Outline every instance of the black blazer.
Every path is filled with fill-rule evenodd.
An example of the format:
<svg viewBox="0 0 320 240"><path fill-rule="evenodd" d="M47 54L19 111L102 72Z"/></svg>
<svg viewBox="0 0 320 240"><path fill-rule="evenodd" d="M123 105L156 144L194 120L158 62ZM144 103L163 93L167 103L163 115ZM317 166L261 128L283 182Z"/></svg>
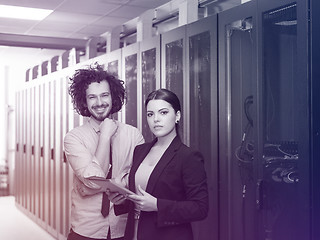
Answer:
<svg viewBox="0 0 320 240"><path fill-rule="evenodd" d="M204 167L203 156L197 151L193 151L181 142L180 138L177 136L172 142L161 158L151 174L147 186L146 191L158 199L157 202L158 212L141 212L138 227L138 240L192 240L193 236L190 222L205 219L208 212L208 195L206 175ZM135 192L135 174L139 166L157 140L156 138L154 141L137 146L134 151L132 168L129 175L129 189ZM125 234L125 240L131 240L133 236L134 226L134 203L128 200L125 205L115 207L115 212L117 215L129 211Z"/></svg>

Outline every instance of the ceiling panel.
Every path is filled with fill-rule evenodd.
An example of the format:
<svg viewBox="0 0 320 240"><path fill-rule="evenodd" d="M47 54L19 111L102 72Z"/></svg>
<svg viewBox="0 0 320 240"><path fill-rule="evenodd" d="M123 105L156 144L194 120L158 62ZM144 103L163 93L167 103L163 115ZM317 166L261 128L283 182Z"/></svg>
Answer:
<svg viewBox="0 0 320 240"><path fill-rule="evenodd" d="M0 33L15 34L20 34L18 35L25 34L25 28L24 28L17 26L13 27L9 26L0 26Z"/></svg>
<svg viewBox="0 0 320 240"><path fill-rule="evenodd" d="M0 27L11 28L12 28L13 33L15 31L19 31L19 34L22 29L23 33L28 29L34 26L37 22L37 21L28 20L16 19L4 18L0 18Z"/></svg>
<svg viewBox="0 0 320 240"><path fill-rule="evenodd" d="M65 22L79 24L88 23L96 21L96 19L100 18L100 15L84 14L73 13L61 11L55 11L55 12L51 14L45 19L44 23L49 22Z"/></svg>
<svg viewBox="0 0 320 240"><path fill-rule="evenodd" d="M86 34L88 37L88 35L92 36L92 37L101 35L102 34L108 31L112 30L112 27L108 27L100 25L91 25L93 24L85 26L84 27L73 33L76 33L74 34L81 33ZM90 34L91 32L91 35Z"/></svg>
<svg viewBox="0 0 320 240"><path fill-rule="evenodd" d="M61 38L62 44L66 38L71 38L79 40L87 39L93 36L98 36L137 17L147 10L155 8L171 1L169 0L0 0L0 4L51 9L55 11L42 21L36 21L13 19L8 19L0 18L0 33L14 34L18 34L15 39L17 42L24 38L24 35L32 35L42 37L52 37ZM242 0L217 0L225 4L232 4L240 2ZM8 53L0 47L0 55L3 56L4 52Z"/></svg>
<svg viewBox="0 0 320 240"><path fill-rule="evenodd" d="M137 6L142 6L149 9L151 8L155 8L164 4L170 1L164 0L158 0L154 1L144 0L133 0L129 2L128 5Z"/></svg>
<svg viewBox="0 0 320 240"><path fill-rule="evenodd" d="M140 15L147 10L161 5L170 1L168 0L52 0L48 1L40 0L0 0L0 4L42 8L55 10L55 11L42 21L36 21L12 19L0 19L0 33L23 34L53 37L66 37L87 39L92 36L98 36Z"/></svg>
<svg viewBox="0 0 320 240"><path fill-rule="evenodd" d="M51 21L47 21L45 22L41 22L36 26L35 30L52 31L71 32L76 31L76 30L81 28L87 24L83 23L79 23L61 22Z"/></svg>
<svg viewBox="0 0 320 240"><path fill-rule="evenodd" d="M141 6L133 6L125 5L115 10L111 13L108 15L112 17L117 16L124 16L129 19L129 20L138 16L144 12L148 10L149 9Z"/></svg>
<svg viewBox="0 0 320 240"><path fill-rule="evenodd" d="M89 0L68 0L61 4L57 10L60 11L65 11L75 13L93 14L96 15L104 15L118 8L122 4L111 4L105 1L96 0L92 0L88 1Z"/></svg>
<svg viewBox="0 0 320 240"><path fill-rule="evenodd" d="M32 35L47 37L52 37L61 38L61 41L63 41L63 39L62 35L64 35L65 38L76 38L83 39L88 35L79 35L79 37L73 37L71 32L69 31L63 31L60 29L43 29L39 28L41 29L36 29L30 30L29 34Z"/></svg>
<svg viewBox="0 0 320 240"><path fill-rule="evenodd" d="M94 23L96 24L94 25L100 25L105 26L109 28L112 27L119 26L128 21L128 18L119 17L115 17L105 16L107 17L103 17Z"/></svg>
<svg viewBox="0 0 320 240"><path fill-rule="evenodd" d="M7 5L19 6L24 7L41 8L45 9L49 9L53 10L59 5L66 0L0 0L0 4Z"/></svg>

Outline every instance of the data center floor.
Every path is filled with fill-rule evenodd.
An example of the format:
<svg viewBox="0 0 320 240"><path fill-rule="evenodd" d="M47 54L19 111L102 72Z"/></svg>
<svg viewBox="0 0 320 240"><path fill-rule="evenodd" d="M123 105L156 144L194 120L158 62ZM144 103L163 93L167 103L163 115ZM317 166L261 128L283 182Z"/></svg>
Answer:
<svg viewBox="0 0 320 240"><path fill-rule="evenodd" d="M20 239L28 240L55 240L55 238L53 237L43 229L30 219L15 206L15 198L12 196L2 196L0 199L0 240L22 240Z"/></svg>

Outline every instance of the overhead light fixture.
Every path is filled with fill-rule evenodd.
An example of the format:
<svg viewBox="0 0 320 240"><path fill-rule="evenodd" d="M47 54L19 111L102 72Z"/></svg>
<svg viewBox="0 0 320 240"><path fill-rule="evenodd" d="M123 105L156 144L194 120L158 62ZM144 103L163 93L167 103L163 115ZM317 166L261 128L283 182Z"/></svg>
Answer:
<svg viewBox="0 0 320 240"><path fill-rule="evenodd" d="M15 6L5 5L0 5L0 17L3 18L13 18L18 19L37 20L41 20L43 19L53 12L53 10L42 9L38 8L32 8Z"/></svg>

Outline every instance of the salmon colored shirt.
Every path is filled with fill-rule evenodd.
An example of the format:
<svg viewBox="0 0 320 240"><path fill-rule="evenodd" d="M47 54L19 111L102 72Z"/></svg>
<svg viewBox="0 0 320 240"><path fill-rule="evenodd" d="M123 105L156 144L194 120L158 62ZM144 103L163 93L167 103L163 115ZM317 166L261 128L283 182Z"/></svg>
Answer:
<svg viewBox="0 0 320 240"><path fill-rule="evenodd" d="M67 133L64 140L64 146L67 159L74 173L73 189L71 195L72 204L71 213L71 227L73 231L83 236L94 238L106 238L110 227L111 231L111 238L116 238L123 237L126 224L126 215L115 216L112 203L111 203L109 215L105 218L101 215L102 193L82 197L78 190L84 185L90 188L91 182L87 178L93 176L106 177L103 171L94 155L97 147L100 133L98 124L90 118L87 122ZM132 162L133 153L136 145L143 144L144 140L138 129L124 123L118 122L118 129L112 139L112 178L123 176L129 172Z"/></svg>

